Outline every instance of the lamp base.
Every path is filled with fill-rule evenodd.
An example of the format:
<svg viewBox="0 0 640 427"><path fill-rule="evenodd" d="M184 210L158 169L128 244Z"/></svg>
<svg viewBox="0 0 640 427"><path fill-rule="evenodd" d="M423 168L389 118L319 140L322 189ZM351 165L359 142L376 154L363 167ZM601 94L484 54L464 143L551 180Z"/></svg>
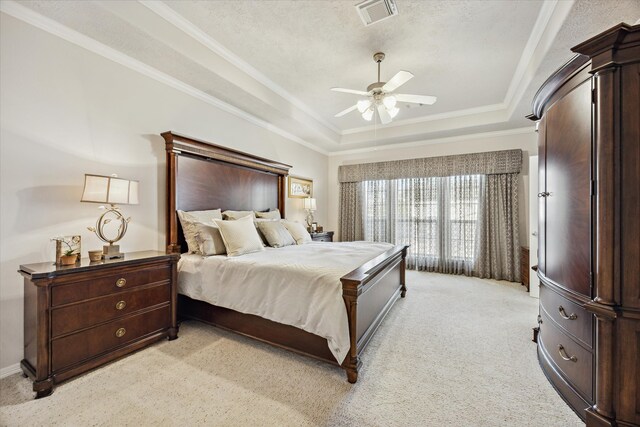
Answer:
<svg viewBox="0 0 640 427"><path fill-rule="evenodd" d="M119 252L119 245L104 245L103 248L103 253L102 258L106 260L124 258L124 253Z"/></svg>

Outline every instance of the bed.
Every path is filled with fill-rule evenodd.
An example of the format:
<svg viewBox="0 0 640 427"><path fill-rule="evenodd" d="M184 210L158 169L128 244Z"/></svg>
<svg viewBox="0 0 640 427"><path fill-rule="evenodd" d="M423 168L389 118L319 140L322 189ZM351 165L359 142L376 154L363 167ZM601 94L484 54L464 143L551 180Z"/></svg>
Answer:
<svg viewBox="0 0 640 427"><path fill-rule="evenodd" d="M345 370L350 384L357 381L363 351L396 300L406 295L405 276L406 245L389 246L383 252L353 269L339 278L345 308L348 329L346 357L340 363L326 338L297 327L267 319L254 314L244 313L182 294L178 298L178 313L181 318L194 319L244 335L264 342L341 366ZM167 253L186 253L186 243L175 211L205 210L214 208L262 211L277 207L285 217L286 179L290 166L171 132L161 134L165 140L167 175L166 203L167 215ZM329 245L327 242L314 245Z"/></svg>

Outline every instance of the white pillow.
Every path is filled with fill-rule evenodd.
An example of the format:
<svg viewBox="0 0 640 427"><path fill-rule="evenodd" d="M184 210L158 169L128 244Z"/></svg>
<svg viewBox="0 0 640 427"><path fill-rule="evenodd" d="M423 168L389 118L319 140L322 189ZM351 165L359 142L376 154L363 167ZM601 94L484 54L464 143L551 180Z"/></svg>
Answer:
<svg viewBox="0 0 640 427"><path fill-rule="evenodd" d="M199 244L195 237L197 232L195 225L197 223L213 224L213 219L222 219L221 209L214 209L216 210L196 211L186 211L178 210L177 212L188 247L189 253L199 253Z"/></svg>
<svg viewBox="0 0 640 427"><path fill-rule="evenodd" d="M281 215L279 209L277 209L267 212L260 212L256 211L255 214L257 218L274 219L279 220L281 219Z"/></svg>
<svg viewBox="0 0 640 427"><path fill-rule="evenodd" d="M196 230L196 235L195 237L198 243L199 253L203 255L220 255L226 253L226 248L219 229L216 223L211 224L197 223L195 224Z"/></svg>
<svg viewBox="0 0 640 427"><path fill-rule="evenodd" d="M270 246L276 248L291 245L295 245L296 243L292 236L282 223L275 221L258 222L257 224L259 229L262 232Z"/></svg>
<svg viewBox="0 0 640 427"><path fill-rule="evenodd" d="M227 220L237 220L243 217L250 216L251 218L255 218L255 215L253 211L239 211L227 210L221 213L223 215L221 219L223 218Z"/></svg>
<svg viewBox="0 0 640 427"><path fill-rule="evenodd" d="M226 248L227 255L231 257L264 250L263 245L253 221L252 217L247 216L234 221L215 220L220 232Z"/></svg>
<svg viewBox="0 0 640 427"><path fill-rule="evenodd" d="M289 232L297 244L299 245L312 242L312 239L310 235L302 224L290 221L282 221L283 224Z"/></svg>

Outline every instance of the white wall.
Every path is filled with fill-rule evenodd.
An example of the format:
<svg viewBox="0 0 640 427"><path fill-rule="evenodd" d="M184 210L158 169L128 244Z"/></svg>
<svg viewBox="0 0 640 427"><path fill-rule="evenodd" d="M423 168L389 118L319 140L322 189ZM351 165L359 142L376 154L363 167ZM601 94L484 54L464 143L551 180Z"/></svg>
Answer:
<svg viewBox="0 0 640 427"><path fill-rule="evenodd" d="M23 304L22 277L16 272L20 264L53 260L54 248L49 239L55 236L82 234L83 257L88 249L100 248L102 243L86 227L94 224L99 214L96 204L80 203L84 173L110 174L140 180L140 205L123 207L123 211L134 218L120 247L125 251L153 249L165 250L165 161L164 142L159 133L172 130L295 166L290 173L314 178L314 195L319 209L314 216L323 225L327 218L327 157L216 108L181 92L1 13L0 20L0 265L0 372L11 370L23 357ZM300 199L287 199L287 217L304 221Z"/></svg>
<svg viewBox="0 0 640 427"><path fill-rule="evenodd" d="M499 132L488 134L479 134L472 136L466 136L457 141L451 138L442 143L430 143L422 145L402 148L383 149L362 153L332 155L329 159L328 188L328 214L328 229L338 231L339 196L338 167L343 165L439 156L513 149L523 149L523 162L519 188L519 208L520 239L522 245L528 245L529 239L529 156L537 154L537 135L532 127L518 132Z"/></svg>

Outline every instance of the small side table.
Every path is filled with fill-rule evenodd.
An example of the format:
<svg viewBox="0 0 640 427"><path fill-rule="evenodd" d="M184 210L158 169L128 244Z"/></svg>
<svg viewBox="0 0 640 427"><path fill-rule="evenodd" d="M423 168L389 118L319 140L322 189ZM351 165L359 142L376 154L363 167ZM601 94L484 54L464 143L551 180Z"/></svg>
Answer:
<svg viewBox="0 0 640 427"><path fill-rule="evenodd" d="M324 231L326 232L322 232L310 233L312 240L318 242L333 242L333 238L334 232L332 231Z"/></svg>

